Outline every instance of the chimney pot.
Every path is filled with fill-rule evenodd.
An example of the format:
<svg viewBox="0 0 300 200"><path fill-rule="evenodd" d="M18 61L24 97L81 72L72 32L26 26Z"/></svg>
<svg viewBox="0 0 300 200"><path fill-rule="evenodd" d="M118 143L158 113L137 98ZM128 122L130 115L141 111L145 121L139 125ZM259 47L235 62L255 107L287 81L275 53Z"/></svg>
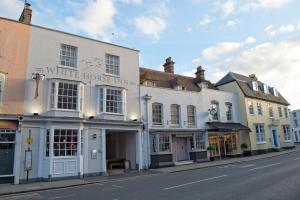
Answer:
<svg viewBox="0 0 300 200"><path fill-rule="evenodd" d="M196 78L198 82L202 82L205 81L205 70L201 67L203 66L199 66L198 68L197 66L197 70L195 74L196 74Z"/></svg>
<svg viewBox="0 0 300 200"><path fill-rule="evenodd" d="M165 64L162 66L164 66L164 70L166 73L170 73L174 74L174 66L175 62L173 61L171 57L168 57L166 60Z"/></svg>

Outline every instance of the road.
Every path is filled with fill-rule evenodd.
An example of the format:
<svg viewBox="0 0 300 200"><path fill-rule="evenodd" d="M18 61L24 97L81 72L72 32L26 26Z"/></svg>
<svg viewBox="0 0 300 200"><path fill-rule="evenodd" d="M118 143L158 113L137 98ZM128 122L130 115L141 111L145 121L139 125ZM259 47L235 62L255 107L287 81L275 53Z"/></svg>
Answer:
<svg viewBox="0 0 300 200"><path fill-rule="evenodd" d="M287 154L262 160L252 161L229 165L181 172L164 174L156 174L136 177L132 178L108 181L106 182L69 188L35 192L8 196L0 198L2 200L34 200L38 199L53 200L82 200L154 200L171 200L175 199L184 200L240 200L300 200L300 152L296 152L291 154Z"/></svg>

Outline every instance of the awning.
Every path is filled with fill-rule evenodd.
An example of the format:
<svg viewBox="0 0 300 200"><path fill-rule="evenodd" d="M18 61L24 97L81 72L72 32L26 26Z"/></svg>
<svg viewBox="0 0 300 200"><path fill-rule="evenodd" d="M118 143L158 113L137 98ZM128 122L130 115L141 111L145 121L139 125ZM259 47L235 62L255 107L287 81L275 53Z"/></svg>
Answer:
<svg viewBox="0 0 300 200"><path fill-rule="evenodd" d="M237 131L251 131L251 129L250 128L239 123L231 123L215 122L207 122L208 125L212 126L212 129L208 129L209 132L216 131L222 132Z"/></svg>

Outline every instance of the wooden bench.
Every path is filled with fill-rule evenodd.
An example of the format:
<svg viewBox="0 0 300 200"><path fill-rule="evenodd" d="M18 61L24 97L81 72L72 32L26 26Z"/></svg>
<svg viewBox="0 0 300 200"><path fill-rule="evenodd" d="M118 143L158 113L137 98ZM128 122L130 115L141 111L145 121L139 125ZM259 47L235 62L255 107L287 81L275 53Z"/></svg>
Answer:
<svg viewBox="0 0 300 200"><path fill-rule="evenodd" d="M120 167L125 168L125 159L111 159L107 160L107 166L109 170L112 170L114 166L115 167Z"/></svg>

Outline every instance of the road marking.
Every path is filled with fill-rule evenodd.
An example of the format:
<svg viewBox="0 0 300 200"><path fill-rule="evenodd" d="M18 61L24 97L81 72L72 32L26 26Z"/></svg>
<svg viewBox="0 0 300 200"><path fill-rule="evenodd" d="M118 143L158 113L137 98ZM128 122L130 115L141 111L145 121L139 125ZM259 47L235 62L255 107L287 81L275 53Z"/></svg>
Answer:
<svg viewBox="0 0 300 200"><path fill-rule="evenodd" d="M246 165L240 166L240 168L247 168L255 166L254 164L250 164Z"/></svg>
<svg viewBox="0 0 300 200"><path fill-rule="evenodd" d="M56 196L47 198L50 200L61 199L63 198L64 199L67 197L71 197L75 195L62 195L60 196Z"/></svg>
<svg viewBox="0 0 300 200"><path fill-rule="evenodd" d="M250 169L247 171L255 171L256 170L265 168L274 166L282 164L280 163L275 163L273 164L267 165L255 168Z"/></svg>
<svg viewBox="0 0 300 200"><path fill-rule="evenodd" d="M295 161L300 160L300 158L296 158L294 159Z"/></svg>
<svg viewBox="0 0 300 200"><path fill-rule="evenodd" d="M42 199L42 196L37 193L33 193L29 194L21 194L11 195L7 195L3 197L0 197L1 200L27 200L25 199L29 200L38 199Z"/></svg>
<svg viewBox="0 0 300 200"><path fill-rule="evenodd" d="M204 179L197 181L187 183L178 185L165 188L162 190L168 190L176 188L183 187L189 185L198 183L211 180L217 179L229 176L227 175L223 175L219 176L210 178Z"/></svg>

